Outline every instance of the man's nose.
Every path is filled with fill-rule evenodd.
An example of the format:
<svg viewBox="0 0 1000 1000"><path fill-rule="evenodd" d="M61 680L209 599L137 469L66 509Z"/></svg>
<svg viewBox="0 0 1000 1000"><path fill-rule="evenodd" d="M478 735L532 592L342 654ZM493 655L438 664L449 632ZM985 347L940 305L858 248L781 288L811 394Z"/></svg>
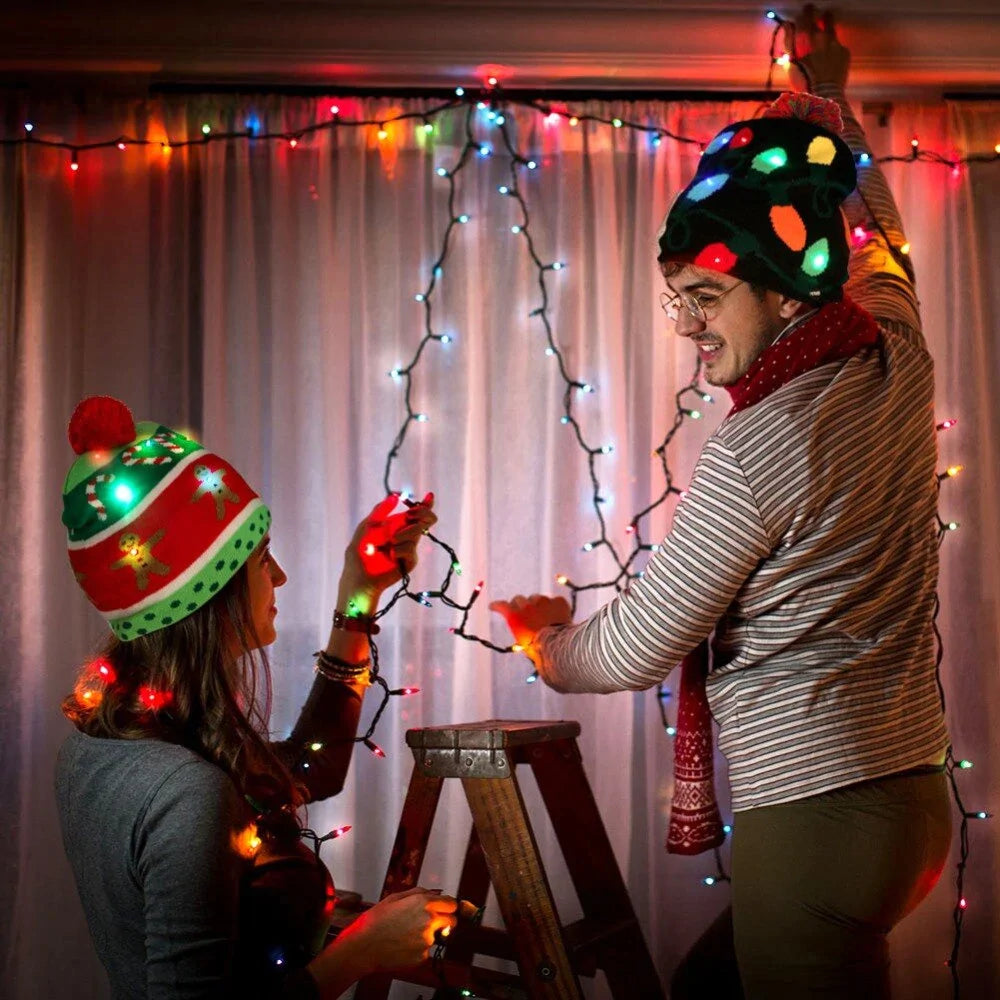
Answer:
<svg viewBox="0 0 1000 1000"><path fill-rule="evenodd" d="M697 319L685 308L681 307L678 313L678 317L675 323L675 333L680 336L685 337L689 336L696 332L703 330L705 326L704 322Z"/></svg>

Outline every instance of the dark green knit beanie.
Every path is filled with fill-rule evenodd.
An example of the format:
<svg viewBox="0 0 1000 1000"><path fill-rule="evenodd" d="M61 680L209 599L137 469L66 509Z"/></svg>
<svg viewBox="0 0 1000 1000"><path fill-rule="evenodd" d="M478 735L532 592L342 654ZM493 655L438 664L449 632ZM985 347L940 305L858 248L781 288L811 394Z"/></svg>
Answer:
<svg viewBox="0 0 1000 1000"><path fill-rule="evenodd" d="M760 118L731 124L718 134L705 149L694 178L672 204L659 239L659 262L675 261L719 271L805 301L819 302L839 299L846 281L850 244L841 205L857 184L854 156L841 136L842 122L838 104L809 94L783 94Z"/></svg>

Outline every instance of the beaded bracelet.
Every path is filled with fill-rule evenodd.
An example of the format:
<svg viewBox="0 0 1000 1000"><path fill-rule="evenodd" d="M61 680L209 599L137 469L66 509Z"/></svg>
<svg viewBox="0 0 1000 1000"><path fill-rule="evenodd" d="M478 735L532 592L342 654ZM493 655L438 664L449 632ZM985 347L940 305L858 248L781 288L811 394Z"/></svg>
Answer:
<svg viewBox="0 0 1000 1000"><path fill-rule="evenodd" d="M333 628L366 634L370 636L379 634L380 627L372 616L357 615L353 616L346 615L339 610L335 610L333 618Z"/></svg>
<svg viewBox="0 0 1000 1000"><path fill-rule="evenodd" d="M361 680L364 675L370 673L371 661L369 657L359 662L353 663L323 651L318 651L314 654L316 658L315 671L325 678L331 680L351 682Z"/></svg>

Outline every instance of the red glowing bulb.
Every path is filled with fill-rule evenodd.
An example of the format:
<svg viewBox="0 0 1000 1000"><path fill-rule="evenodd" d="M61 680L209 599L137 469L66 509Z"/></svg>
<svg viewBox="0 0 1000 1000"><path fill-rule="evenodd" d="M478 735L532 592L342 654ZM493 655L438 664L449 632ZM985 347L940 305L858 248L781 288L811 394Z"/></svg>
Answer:
<svg viewBox="0 0 1000 1000"><path fill-rule="evenodd" d="M161 691L148 686L142 686L138 692L138 697L141 704L150 710L155 712L160 710L167 706L172 700L172 694L168 691Z"/></svg>

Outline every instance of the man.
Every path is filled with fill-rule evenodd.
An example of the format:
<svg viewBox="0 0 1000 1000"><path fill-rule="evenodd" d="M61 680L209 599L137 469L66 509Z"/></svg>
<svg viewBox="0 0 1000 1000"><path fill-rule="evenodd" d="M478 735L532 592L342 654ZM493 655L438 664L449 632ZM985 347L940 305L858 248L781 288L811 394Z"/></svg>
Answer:
<svg viewBox="0 0 1000 1000"><path fill-rule="evenodd" d="M669 534L642 578L585 622L571 625L566 601L536 596L494 603L547 682L557 690L604 692L651 687L714 632L706 690L729 764L734 813L732 910L708 935L716 941L732 933L743 994L750 998L889 997L887 932L935 885L948 853L951 822L943 764L948 743L936 681L932 622L937 574L936 463L932 361L925 350L898 211L843 95L849 58L827 14L824 24L806 7L798 67L815 95L786 95L761 118L728 126L706 149L694 179L672 204L659 241L665 308L680 334L696 344L708 381L730 391L734 409L706 445ZM710 981L712 963L698 963L697 951L675 977L674 996L724 996ZM851 255L841 202L851 230L862 226L865 244Z"/></svg>

